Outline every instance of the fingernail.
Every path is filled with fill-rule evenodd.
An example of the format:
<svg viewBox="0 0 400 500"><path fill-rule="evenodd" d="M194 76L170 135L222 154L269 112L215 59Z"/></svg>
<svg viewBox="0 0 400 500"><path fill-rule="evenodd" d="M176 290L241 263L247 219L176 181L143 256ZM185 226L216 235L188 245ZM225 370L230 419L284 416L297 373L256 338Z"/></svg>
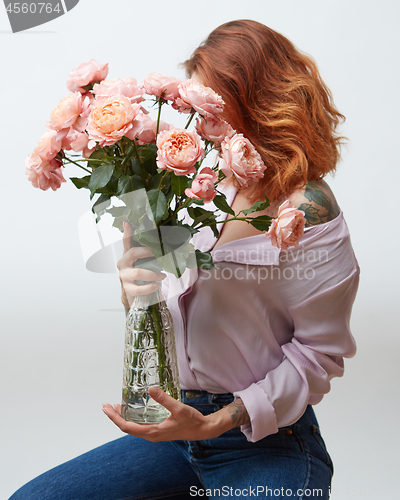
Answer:
<svg viewBox="0 0 400 500"><path fill-rule="evenodd" d="M155 387L151 387L148 389L148 393L151 394L149 395L155 397L159 394L159 390Z"/></svg>
<svg viewBox="0 0 400 500"><path fill-rule="evenodd" d="M104 403L102 406L102 409L105 414L106 412L107 414L108 410L105 405Z"/></svg>

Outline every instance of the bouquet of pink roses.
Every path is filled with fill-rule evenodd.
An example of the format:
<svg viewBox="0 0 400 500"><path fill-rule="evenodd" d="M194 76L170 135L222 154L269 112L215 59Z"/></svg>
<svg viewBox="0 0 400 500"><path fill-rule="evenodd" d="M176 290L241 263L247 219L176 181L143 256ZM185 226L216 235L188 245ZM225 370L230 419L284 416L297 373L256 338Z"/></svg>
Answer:
<svg viewBox="0 0 400 500"><path fill-rule="evenodd" d="M234 176L241 187L264 176L265 166L260 156L250 142L241 134L237 134L228 123L221 118L224 106L223 99L212 90L191 79L182 81L151 72L140 86L134 77L107 81L108 65L92 60L82 64L71 72L67 85L71 93L62 99L51 113L47 128L33 152L26 160L26 175L36 188L57 190L65 181L62 170L66 164L73 164L84 170L87 176L70 178L76 187L89 189L91 199L98 194L92 209L98 218L107 211L114 217L114 225L122 230L123 220L132 224L135 243L149 247L164 269L179 277L187 266L213 267L210 254L196 250L194 263L190 256L190 239L201 227L209 226L218 237L217 218L214 212L206 209L204 205L211 201L222 211L231 215L231 219L245 220L261 230L268 230L272 219L268 216L248 217L249 213L266 208L269 204L268 200L257 202L240 217L227 204L224 194L218 191L218 184L226 177ZM176 128L160 120L163 105L170 105L180 113L189 114L185 128ZM203 161L213 149L218 155L214 167L203 167ZM144 108L146 97L157 110L157 117L152 119L148 110ZM184 222L178 212L186 210L193 223ZM113 197L120 199L120 206L111 206ZM197 115L194 130L189 130L190 124ZM173 259L162 259L166 254L173 255Z"/></svg>
<svg viewBox="0 0 400 500"><path fill-rule="evenodd" d="M227 177L234 177L240 186L246 186L249 181L262 178L266 167L252 144L221 118L224 106L223 99L212 90L191 79L184 81L152 73L139 86L134 78L107 81L108 67L93 60L82 64L72 71L67 86L71 93L62 99L51 113L46 131L26 161L26 175L36 188L57 190L64 183L63 170L65 165L73 164L85 171L86 176L70 178L77 188L90 190L90 199L97 195L92 208L98 220L103 213L110 213L114 218L114 225L122 231L124 220L132 225L133 244L149 247L156 259L140 259L139 266L158 271L162 269L180 277L187 268L198 266L204 269L213 268L211 253L192 249L191 238L202 227L209 226L218 238L216 213L203 207L212 201L217 208L231 216L228 220L244 220L260 230L267 231L273 244L283 249L298 242L304 228L304 213L289 207L288 201L280 207L277 220L265 215L248 217L252 213L269 207L268 199L254 203L252 207L235 214L217 185ZM127 316L122 415L125 419L143 423L161 422L169 413L149 397L147 390L150 385L156 385L178 400L179 388L172 319L162 297L154 292L152 296L136 297ZM189 114L185 128L176 128L161 120L162 107L169 104L180 114ZM214 150L217 160L212 167L203 165L203 161ZM145 99L158 111L154 120L144 105ZM195 116L196 120L193 130L188 129ZM182 209L189 217L181 217Z"/></svg>

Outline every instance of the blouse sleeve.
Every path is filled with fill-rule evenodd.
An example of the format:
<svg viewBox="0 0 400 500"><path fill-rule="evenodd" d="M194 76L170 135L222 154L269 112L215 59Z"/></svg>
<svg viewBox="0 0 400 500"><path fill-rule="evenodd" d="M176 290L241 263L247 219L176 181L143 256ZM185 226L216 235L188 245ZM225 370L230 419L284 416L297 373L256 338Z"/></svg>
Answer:
<svg viewBox="0 0 400 500"><path fill-rule="evenodd" d="M242 399L250 417L250 423L244 425L241 429L249 441L254 442L278 431L279 427L290 425L299 419L305 411L307 404L316 404L330 391L330 379L343 375L344 368L343 357L353 357L356 351L355 341L350 332L349 324L352 307L358 287L359 273L358 265L351 274L336 284L315 293L302 302L291 306L289 311L294 327L294 334L289 342L281 346L283 354L282 362L274 369L268 372L265 378L233 394Z"/></svg>

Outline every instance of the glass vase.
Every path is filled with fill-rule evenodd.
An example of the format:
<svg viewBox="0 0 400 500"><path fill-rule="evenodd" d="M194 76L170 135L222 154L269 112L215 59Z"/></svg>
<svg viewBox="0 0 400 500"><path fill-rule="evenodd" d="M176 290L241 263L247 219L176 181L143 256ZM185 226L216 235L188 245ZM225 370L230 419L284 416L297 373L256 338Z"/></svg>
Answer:
<svg viewBox="0 0 400 500"><path fill-rule="evenodd" d="M164 300L161 290L160 289L147 295L136 296L128 313L126 323L123 381L122 406L121 415L125 420L144 424L154 424L163 422L171 413L149 396L148 391L149 386L156 386L175 399L180 400L180 392L176 351L172 316Z"/></svg>

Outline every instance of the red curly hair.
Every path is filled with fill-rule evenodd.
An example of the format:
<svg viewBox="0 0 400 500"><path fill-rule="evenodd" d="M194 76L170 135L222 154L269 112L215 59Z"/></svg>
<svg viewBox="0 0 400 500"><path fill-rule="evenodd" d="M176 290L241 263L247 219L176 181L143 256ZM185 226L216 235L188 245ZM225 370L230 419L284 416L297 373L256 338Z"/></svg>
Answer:
<svg viewBox="0 0 400 500"><path fill-rule="evenodd" d="M223 116L238 133L243 133L255 146L267 167L264 178L246 188L246 193L252 202L267 195L272 202L283 195L288 196L296 187L303 186L307 181L322 179L327 173L335 170L340 154L340 145L343 139L334 132L344 117L334 106L331 93L321 78L315 62L307 55L300 52L287 38L262 24L251 20L239 20L226 23L215 29L183 65L189 76L196 73L202 83L221 95L226 104Z"/></svg>

